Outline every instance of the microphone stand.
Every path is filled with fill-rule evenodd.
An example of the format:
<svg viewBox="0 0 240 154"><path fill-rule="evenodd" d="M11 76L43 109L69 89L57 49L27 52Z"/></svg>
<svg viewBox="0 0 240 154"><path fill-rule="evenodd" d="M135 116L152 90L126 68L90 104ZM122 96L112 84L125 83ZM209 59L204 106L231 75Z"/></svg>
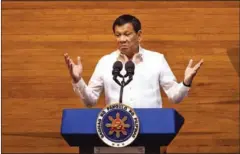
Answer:
<svg viewBox="0 0 240 154"><path fill-rule="evenodd" d="M124 76L123 75L121 83L120 87L121 85L120 92L119 103L122 103L123 89L125 86L131 82L133 78L132 79L132 75L129 75L129 79L125 82Z"/></svg>
<svg viewBox="0 0 240 154"><path fill-rule="evenodd" d="M128 69L125 65L126 72L127 71L125 75L121 75L120 72L120 71L122 68L122 66L118 66L118 65L121 65L121 63L119 64L117 62L117 64L118 67L115 67L115 65L116 63L115 63L113 68L116 70L113 70L112 75L113 73L113 79L120 87L120 92L119 103L122 103L123 92L123 88L132 81L134 73L134 66L133 62L132 65L130 60L130 64L128 61L126 65L128 64ZM119 82L117 78L118 76L122 78L121 84L120 82ZM128 79L125 83L125 77L128 77ZM114 68L119 68L117 70Z"/></svg>
<svg viewBox="0 0 240 154"><path fill-rule="evenodd" d="M123 76L122 80L123 79L121 83L120 93L119 102L120 103L122 103L123 89L125 85L125 81Z"/></svg>
<svg viewBox="0 0 240 154"><path fill-rule="evenodd" d="M118 81L117 76L114 76L113 79L120 87L120 92L119 103L122 103L123 91L123 89L126 84L125 83L124 76L120 76L122 79L121 83Z"/></svg>

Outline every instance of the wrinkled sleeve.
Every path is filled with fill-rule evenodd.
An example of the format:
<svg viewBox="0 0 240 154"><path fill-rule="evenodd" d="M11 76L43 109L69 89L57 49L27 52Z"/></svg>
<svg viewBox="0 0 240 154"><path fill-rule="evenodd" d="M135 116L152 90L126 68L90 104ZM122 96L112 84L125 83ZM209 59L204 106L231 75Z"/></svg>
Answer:
<svg viewBox="0 0 240 154"><path fill-rule="evenodd" d="M103 89L103 80L104 62L104 58L101 58L98 62L92 75L89 81L88 86L85 82L83 78L80 79L78 83L72 83L74 92L76 93L87 107L91 107L95 105L97 105L96 104Z"/></svg>
<svg viewBox="0 0 240 154"><path fill-rule="evenodd" d="M179 84L176 80L176 78L174 75L165 58L164 55L161 55L160 58L161 65L160 69L160 74L159 81L161 86L168 97L169 100L174 103L180 103L184 98L184 97L188 95L188 91L190 90L190 87L188 87L184 86L182 82L180 83Z"/></svg>

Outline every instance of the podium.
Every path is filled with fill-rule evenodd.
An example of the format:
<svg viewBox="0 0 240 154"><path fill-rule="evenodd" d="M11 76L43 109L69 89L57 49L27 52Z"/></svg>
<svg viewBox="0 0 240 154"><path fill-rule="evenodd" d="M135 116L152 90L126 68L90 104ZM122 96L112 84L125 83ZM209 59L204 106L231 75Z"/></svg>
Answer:
<svg viewBox="0 0 240 154"><path fill-rule="evenodd" d="M184 118L174 109L168 108L159 108L137 109L136 107L135 111L139 119L140 123L139 133L136 139L130 146L145 146L145 154L160 154L160 146L168 146L177 134L184 122ZM62 115L61 134L64 139L70 146L75 146L80 148L80 154L94 154L94 147L100 146L102 147L107 146L98 136L96 129L96 120L101 109L64 109Z"/></svg>

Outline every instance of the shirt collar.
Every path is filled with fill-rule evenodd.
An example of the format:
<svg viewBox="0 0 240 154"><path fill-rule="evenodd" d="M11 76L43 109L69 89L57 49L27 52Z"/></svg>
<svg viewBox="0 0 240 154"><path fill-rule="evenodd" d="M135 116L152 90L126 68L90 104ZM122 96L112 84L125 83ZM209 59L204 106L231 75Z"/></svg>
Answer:
<svg viewBox="0 0 240 154"><path fill-rule="evenodd" d="M137 64L144 61L143 60L144 49L139 45L139 52L134 55L133 58L133 62ZM127 61L127 57L123 54L121 54L121 53L118 49L117 51L117 60L118 60L124 63Z"/></svg>

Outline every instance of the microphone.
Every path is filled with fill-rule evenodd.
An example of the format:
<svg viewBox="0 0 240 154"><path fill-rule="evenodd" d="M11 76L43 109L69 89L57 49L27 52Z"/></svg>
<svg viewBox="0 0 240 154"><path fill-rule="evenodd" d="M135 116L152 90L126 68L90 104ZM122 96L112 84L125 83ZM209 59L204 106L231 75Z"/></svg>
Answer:
<svg viewBox="0 0 240 154"><path fill-rule="evenodd" d="M123 88L129 83L132 81L134 73L135 66L133 62L132 61L128 61L125 65L126 74L124 76L120 73L123 67L123 66L122 62L118 61L116 61L113 66L112 74L113 76L113 80L121 87L120 92L119 103L122 103L123 92ZM118 76L122 78L121 84L120 82L119 82L117 78ZM125 77L128 77L128 79L126 83L124 79Z"/></svg>
<svg viewBox="0 0 240 154"><path fill-rule="evenodd" d="M116 61L113 66L112 74L115 78L115 75L117 77L118 76L122 77L122 75L120 73L121 69L122 71L123 66L122 62L118 61Z"/></svg>
<svg viewBox="0 0 240 154"><path fill-rule="evenodd" d="M112 75L113 75L113 79L117 84L121 86L121 84L117 79L118 76L123 77L120 73L121 69L122 71L123 66L122 62L118 61L116 61L113 66Z"/></svg>
<svg viewBox="0 0 240 154"><path fill-rule="evenodd" d="M125 67L126 73L124 77L128 77L127 76L129 77L125 84L126 85L130 83L133 79L133 78L135 67L134 63L132 61L128 61L125 65Z"/></svg>
<svg viewBox="0 0 240 154"><path fill-rule="evenodd" d="M135 67L134 63L130 60L125 64L125 67L126 73L124 77L128 77L126 76L132 77L134 74Z"/></svg>

